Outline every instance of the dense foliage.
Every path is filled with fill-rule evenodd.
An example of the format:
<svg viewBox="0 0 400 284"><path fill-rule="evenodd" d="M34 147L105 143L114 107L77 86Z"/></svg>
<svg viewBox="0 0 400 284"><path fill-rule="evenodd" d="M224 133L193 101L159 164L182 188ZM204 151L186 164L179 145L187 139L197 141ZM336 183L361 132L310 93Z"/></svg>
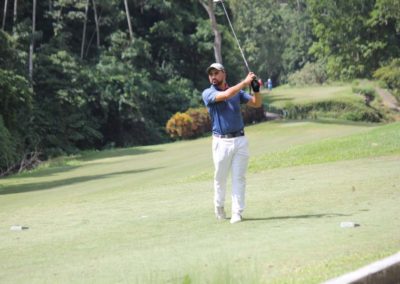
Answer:
<svg viewBox="0 0 400 284"><path fill-rule="evenodd" d="M0 173L33 156L42 158L87 149L157 143L169 140L164 126L174 113L185 112L188 108L202 106L200 91L208 85L205 69L214 59L213 45L214 37L208 14L199 0L67 0L29 1L1 0L0 62ZM376 69L387 65L400 55L400 8L397 0L279 0L258 0L248 1L230 0L225 3L251 68L263 79L272 78L274 85L288 80L292 74L306 67L304 74L323 74L331 79L350 79L356 77L370 77ZM221 5L216 3L214 9L219 30L222 36L222 60L228 71L228 81L234 83L246 74L246 70ZM317 73L312 73L310 66L320 68Z"/></svg>
<svg viewBox="0 0 400 284"><path fill-rule="evenodd" d="M312 63L307 62L302 69L295 72L289 75L288 80L288 84L294 86L312 85L321 84L325 83L327 80L327 76L325 66L322 62L318 62Z"/></svg>
<svg viewBox="0 0 400 284"><path fill-rule="evenodd" d="M400 101L400 59L398 58L390 62L390 64L386 66L382 67L375 71L374 76L376 78L384 82L388 88L390 88L399 101Z"/></svg>
<svg viewBox="0 0 400 284"><path fill-rule="evenodd" d="M313 22L313 27L314 33L317 39L313 44L310 50L316 57L326 61L327 72L331 78L348 80L357 77L369 77L374 70L391 58L400 56L400 39L398 31L396 33L396 24L399 21L392 17L387 18L383 18L377 15L385 14L385 9L393 9L399 5L397 0L379 0L375 1L355 0L338 0L334 1L328 0L308 0L309 13Z"/></svg>

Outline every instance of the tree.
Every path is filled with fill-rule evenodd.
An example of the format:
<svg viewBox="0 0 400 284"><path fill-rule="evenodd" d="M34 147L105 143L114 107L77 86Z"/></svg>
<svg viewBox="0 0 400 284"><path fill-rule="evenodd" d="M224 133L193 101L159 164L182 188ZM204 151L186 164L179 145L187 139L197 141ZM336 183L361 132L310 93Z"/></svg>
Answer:
<svg viewBox="0 0 400 284"><path fill-rule="evenodd" d="M20 158L24 156L24 153L30 149L34 136L31 132L32 128L31 121L32 116L33 100L34 99L32 89L27 79L19 73L27 73L21 71L19 53L16 49L17 45L14 38L0 30L0 124L0 174L16 164Z"/></svg>
<svg viewBox="0 0 400 284"><path fill-rule="evenodd" d="M221 33L219 32L213 5L213 0L198 0L207 12L209 16L211 24L211 27L214 34L214 51L215 61L222 64L223 63L222 59L221 50L222 39L221 38Z"/></svg>
<svg viewBox="0 0 400 284"><path fill-rule="evenodd" d="M5 28L5 24L7 15L7 10L8 0L5 0L4 5L3 19L2 24L2 29L4 32Z"/></svg>
<svg viewBox="0 0 400 284"><path fill-rule="evenodd" d="M44 149L44 154L48 156L53 156L65 153L74 153L81 149L91 148L100 143L102 135L98 130L99 126L90 108L90 94L86 89L91 80L88 74L88 70L82 66L77 58L69 54L67 51L59 50L50 45L43 45L37 54L36 71L33 76L35 97L33 122L35 131L41 138L40 146Z"/></svg>
<svg viewBox="0 0 400 284"><path fill-rule="evenodd" d="M15 27L17 23L17 13L18 1L16 0L14 0L13 18L13 34L15 34Z"/></svg>
<svg viewBox="0 0 400 284"><path fill-rule="evenodd" d="M264 79L267 76L273 78L276 83L282 72L282 51L284 47L286 35L282 18L279 13L279 4L271 0L259 2L232 0L229 6L232 10L235 29L251 69ZM237 64L243 65L239 56L235 56L240 60ZM237 48L234 53L239 54Z"/></svg>
<svg viewBox="0 0 400 284"><path fill-rule="evenodd" d="M390 21L395 21L395 24L397 32L400 32L400 2L396 0L376 0L375 7L375 8L372 14L372 20L375 22L379 22L387 26L390 25Z"/></svg>
<svg viewBox="0 0 400 284"><path fill-rule="evenodd" d="M371 16L375 7L375 0L332 1L324 0L309 0L308 2L310 15L313 22L313 31L317 39L311 48L311 52L318 58L327 62L327 67L328 75L333 79L343 79L347 80L357 77L370 77L373 71L377 69L381 63L386 61L394 55L399 54L398 41L393 23L387 26L383 26L371 20Z"/></svg>
<svg viewBox="0 0 400 284"><path fill-rule="evenodd" d="M32 32L31 41L29 49L29 77L32 82L33 74L33 57L34 49L35 35L36 17L36 6L37 8L36 2L37 4L36 0L33 0L32 19Z"/></svg>
<svg viewBox="0 0 400 284"><path fill-rule="evenodd" d="M86 1L85 10L84 24L83 29L82 38L81 53L80 58L83 59L84 55L84 50L86 39L86 34L87 24L88 14L89 4L90 0L88 0Z"/></svg>
<svg viewBox="0 0 400 284"><path fill-rule="evenodd" d="M97 47L99 50L100 46L100 33L99 22L99 18L97 12L96 0L92 0L94 13L95 22L96 30Z"/></svg>
<svg viewBox="0 0 400 284"><path fill-rule="evenodd" d="M129 30L130 38L131 42L133 39L133 32L131 22L130 16L128 3L127 0L124 0L125 9L126 13L127 21Z"/></svg>
<svg viewBox="0 0 400 284"><path fill-rule="evenodd" d="M282 61L284 72L283 79L285 80L288 75L293 73L296 71L301 69L309 62L315 61L314 57L308 53L314 39L312 32L312 23L307 9L306 0L293 0L289 1L287 5L282 5L280 9L280 13L283 19L284 30L287 31L285 38L284 50L282 54Z"/></svg>

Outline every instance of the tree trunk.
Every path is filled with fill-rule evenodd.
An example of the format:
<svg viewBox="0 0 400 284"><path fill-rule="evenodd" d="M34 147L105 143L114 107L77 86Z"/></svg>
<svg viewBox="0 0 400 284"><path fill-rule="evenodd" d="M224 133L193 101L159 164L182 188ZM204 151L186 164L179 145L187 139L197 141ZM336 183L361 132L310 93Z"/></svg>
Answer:
<svg viewBox="0 0 400 284"><path fill-rule="evenodd" d="M92 0L94 12L95 20L96 29L97 39L97 47L99 50L100 46L100 36L99 23L97 14L97 10L95 0Z"/></svg>
<svg viewBox="0 0 400 284"><path fill-rule="evenodd" d="M33 0L33 4L32 21L32 31L30 47L29 52L29 77L32 83L33 75L33 61L34 43L35 33L36 15L36 6L37 1L35 0Z"/></svg>
<svg viewBox="0 0 400 284"><path fill-rule="evenodd" d="M89 4L90 0L87 0L85 8L85 16L83 30L82 40L81 49L81 59L83 59L84 53L84 48L86 40L86 32L87 24L88 12Z"/></svg>
<svg viewBox="0 0 400 284"><path fill-rule="evenodd" d="M133 33L132 29L130 16L128 4L127 0L124 0L125 7L127 19L129 31L131 42L133 39Z"/></svg>
<svg viewBox="0 0 400 284"><path fill-rule="evenodd" d="M199 0L199 1L203 7L204 7L208 14L210 19L211 25L214 35L214 51L215 61L222 64L221 45L222 41L220 31L219 33L218 28L214 11L213 4L213 0Z"/></svg>
<svg viewBox="0 0 400 284"><path fill-rule="evenodd" d="M4 5L4 11L3 15L2 28L3 32L5 29L5 25L7 13L7 8L8 0L5 0Z"/></svg>
<svg viewBox="0 0 400 284"><path fill-rule="evenodd" d="M15 29L17 18L17 9L18 3L17 5L17 0L14 0L14 4L13 17L13 26L12 31L13 29L13 34L15 33Z"/></svg>

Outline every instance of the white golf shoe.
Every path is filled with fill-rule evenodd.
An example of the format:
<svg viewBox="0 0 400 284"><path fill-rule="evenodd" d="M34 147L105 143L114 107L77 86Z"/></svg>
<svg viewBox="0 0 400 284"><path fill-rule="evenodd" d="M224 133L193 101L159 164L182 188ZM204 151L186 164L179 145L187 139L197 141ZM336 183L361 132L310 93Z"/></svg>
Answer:
<svg viewBox="0 0 400 284"><path fill-rule="evenodd" d="M225 207L215 207L215 213L217 220L225 220L226 218L226 214L224 208Z"/></svg>
<svg viewBox="0 0 400 284"><path fill-rule="evenodd" d="M231 218L230 221L231 224L237 223L242 221L242 216L239 214L234 213Z"/></svg>

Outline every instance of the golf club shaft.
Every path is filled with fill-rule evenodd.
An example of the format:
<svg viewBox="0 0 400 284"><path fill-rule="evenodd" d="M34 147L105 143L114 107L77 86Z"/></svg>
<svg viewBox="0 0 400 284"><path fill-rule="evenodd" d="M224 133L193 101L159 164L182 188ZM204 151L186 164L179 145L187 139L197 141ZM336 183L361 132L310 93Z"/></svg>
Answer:
<svg viewBox="0 0 400 284"><path fill-rule="evenodd" d="M245 57L244 53L241 47L238 39L236 35L235 31L231 22L228 14L224 4L224 0L220 0L220 1L222 5L226 16L231 29L233 34L235 38L241 54L243 58L245 65L249 73L250 72L251 72L247 61Z"/></svg>

